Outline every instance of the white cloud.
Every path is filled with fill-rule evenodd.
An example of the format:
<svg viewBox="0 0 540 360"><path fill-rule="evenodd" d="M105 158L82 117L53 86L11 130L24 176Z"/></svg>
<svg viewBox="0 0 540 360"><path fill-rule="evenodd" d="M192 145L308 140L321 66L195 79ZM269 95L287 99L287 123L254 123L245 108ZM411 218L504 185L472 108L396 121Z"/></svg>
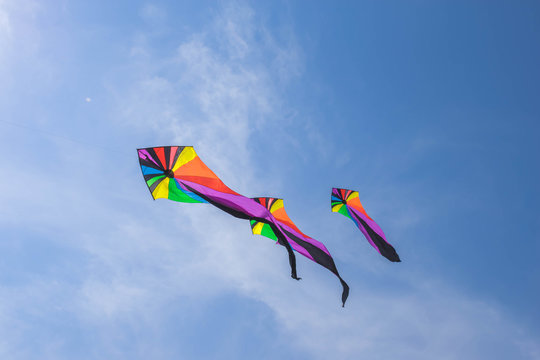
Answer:
<svg viewBox="0 0 540 360"><path fill-rule="evenodd" d="M148 3L141 8L140 14L143 19L148 22L151 23L156 24L154 23L162 22L166 19L167 15L164 9L155 4L151 3Z"/></svg>
<svg viewBox="0 0 540 360"><path fill-rule="evenodd" d="M18 44L24 49L34 44L26 44L21 42L24 40L29 42L28 35L31 34L36 34L36 30L34 27L37 14L43 9L40 6L36 1L32 0L17 1L15 0L0 0L0 44L3 43L10 42L16 39L19 43Z"/></svg>
<svg viewBox="0 0 540 360"><path fill-rule="evenodd" d="M288 299L287 304L277 301L275 297L269 302L296 341L311 352L313 357L319 359L337 358L344 359L354 359L367 357L375 359L446 359L479 358L504 359L508 358L533 359L539 348L532 337L525 336L529 349L524 349L521 344L524 339L524 331L503 315L500 309L488 303L473 300L440 284L434 285L424 284L416 287L412 278L408 284L413 287L407 291L401 291L391 294L367 289L359 294L363 286L359 283L353 285L354 292L347 308L341 311L325 308L322 303L313 298L307 302Z"/></svg>
<svg viewBox="0 0 540 360"><path fill-rule="evenodd" d="M0 39L3 39L10 36L11 34L11 27L9 15L6 9L5 8L5 1L0 1Z"/></svg>
<svg viewBox="0 0 540 360"><path fill-rule="evenodd" d="M135 73L145 74L134 85L122 102L121 117L128 123L143 129L152 128L156 134L167 134L166 141L184 144L197 144L197 148L203 158L226 182L235 181L231 186L240 186L239 192L251 183L252 161L248 147L259 126L280 113L278 84L273 80L281 69L261 65L261 59L267 57L271 60L284 56L285 49L276 48L277 40L258 42L255 37L263 32L253 18L253 10L241 6L225 7L224 13L209 27L209 31L196 34L178 46L177 53L168 58L145 58L133 68ZM136 43L134 52L148 54L148 49L141 48L141 43ZM165 77L157 73L167 73L172 75ZM242 172L242 177L235 176L235 172Z"/></svg>

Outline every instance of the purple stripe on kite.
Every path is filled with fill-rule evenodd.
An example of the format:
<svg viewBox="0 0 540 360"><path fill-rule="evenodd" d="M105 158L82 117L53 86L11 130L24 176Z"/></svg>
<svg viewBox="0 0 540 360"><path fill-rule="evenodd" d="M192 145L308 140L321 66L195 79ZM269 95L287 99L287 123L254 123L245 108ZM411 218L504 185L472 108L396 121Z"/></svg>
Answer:
<svg viewBox="0 0 540 360"><path fill-rule="evenodd" d="M374 221L370 219L369 219L361 212L351 207L346 207L351 211L353 211L355 215L361 218L366 222L366 224L381 237L386 241L386 237L380 226Z"/></svg>
<svg viewBox="0 0 540 360"><path fill-rule="evenodd" d="M208 201L202 198L196 194L186 188L181 182L181 181L175 178L174 179L174 180L178 188L179 188L186 194L193 199L200 201L203 203L208 203Z"/></svg>
<svg viewBox="0 0 540 360"><path fill-rule="evenodd" d="M356 216L356 212L352 213L354 209L349 209L351 208L347 207L347 210L351 216L351 218L353 221L364 235L365 237L372 246L373 247L380 253L379 249L372 240L368 232L364 227L355 217Z"/></svg>
<svg viewBox="0 0 540 360"><path fill-rule="evenodd" d="M347 207L349 211L353 211L356 216L361 217L363 221L365 221L368 226L382 238L387 242L386 239L385 235L381 228L379 227L377 223L372 220L367 218L364 214L351 207Z"/></svg>
<svg viewBox="0 0 540 360"><path fill-rule="evenodd" d="M156 164L159 167L161 167L150 155L147 150L143 149L139 150L138 149L139 157L141 158L149 160Z"/></svg>
<svg viewBox="0 0 540 360"><path fill-rule="evenodd" d="M293 249L304 256L313 261L315 261L313 258L306 249L298 244L293 240L288 237L289 236L284 235L287 240Z"/></svg>
<svg viewBox="0 0 540 360"><path fill-rule="evenodd" d="M273 217L266 208L252 199L241 195L230 194L221 192L199 184L189 181L178 179L180 183L183 183L220 204L228 207L234 210L241 212L254 218L263 218L274 222Z"/></svg>
<svg viewBox="0 0 540 360"><path fill-rule="evenodd" d="M284 229L293 234L304 241L309 243L313 245L323 251L328 255L331 256L324 244L312 238L302 234L298 232L284 223L278 221L280 227ZM310 257L312 260L312 256L307 256Z"/></svg>

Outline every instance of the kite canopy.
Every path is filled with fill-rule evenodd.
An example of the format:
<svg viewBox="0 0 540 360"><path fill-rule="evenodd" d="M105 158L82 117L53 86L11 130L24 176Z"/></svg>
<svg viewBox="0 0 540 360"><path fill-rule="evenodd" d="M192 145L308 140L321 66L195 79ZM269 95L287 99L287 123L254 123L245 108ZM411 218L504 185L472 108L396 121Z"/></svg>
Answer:
<svg viewBox="0 0 540 360"><path fill-rule="evenodd" d="M194 148L190 146L167 146L165 147L156 147L152 148L138 149L139 161L144 178L154 199L163 198L180 202L195 203L207 203L208 201L187 188L183 182L185 181L199 184L226 194L239 195L230 189L203 163L195 152Z"/></svg>
<svg viewBox="0 0 540 360"><path fill-rule="evenodd" d="M358 192L352 190L337 188L333 188L331 196L331 207L333 212L337 212L352 219L365 236L369 243L384 257L393 262L399 262L401 261L396 251L387 241L383 231L367 213L360 202Z"/></svg>
<svg viewBox="0 0 540 360"><path fill-rule="evenodd" d="M340 276L333 260L327 248L320 242L302 233L289 217L285 210L283 200L281 199L266 197L254 198L254 200L267 208L277 221L279 228L287 234L292 248L296 251L313 261L328 269L338 277L343 287L342 298L342 303L344 307L349 293L349 288L345 281ZM251 220L251 227L254 234L262 235L274 240L277 238L272 229L266 224L255 220Z"/></svg>

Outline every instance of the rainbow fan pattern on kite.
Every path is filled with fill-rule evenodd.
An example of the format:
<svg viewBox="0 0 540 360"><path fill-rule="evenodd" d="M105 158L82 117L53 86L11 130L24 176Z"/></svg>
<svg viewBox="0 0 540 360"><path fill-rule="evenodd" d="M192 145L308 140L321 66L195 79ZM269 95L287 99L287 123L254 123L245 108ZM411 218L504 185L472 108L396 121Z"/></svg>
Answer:
<svg viewBox="0 0 540 360"><path fill-rule="evenodd" d="M332 257L326 247L320 242L302 233L289 217L285 210L283 200L281 199L266 197L254 198L254 200L267 208L276 220L278 226L287 236L291 246L294 250L329 270L337 276L341 283L343 288L342 295L342 303L344 305L349 293L349 288L346 282L340 276ZM277 238L271 227L264 223L254 220L250 221L253 234L262 235L276 241Z"/></svg>
<svg viewBox="0 0 540 360"><path fill-rule="evenodd" d="M139 162L146 183L154 199L164 198L179 202L198 203L209 203L238 218L256 221L265 224L274 234L277 242L285 247L288 251L292 277L299 280L296 273L296 260L291 245L294 241L294 232L288 233L286 228L282 228L269 209L253 199L246 197L235 192L228 187L201 161L192 146L164 146L138 149Z"/></svg>
<svg viewBox="0 0 540 360"><path fill-rule="evenodd" d="M393 262L399 262L401 261L396 251L387 241L383 231L367 213L363 207L360 201L358 192L352 190L337 188L332 188L331 203L332 212L337 212L352 219L353 221L365 236L369 243L383 256Z"/></svg>

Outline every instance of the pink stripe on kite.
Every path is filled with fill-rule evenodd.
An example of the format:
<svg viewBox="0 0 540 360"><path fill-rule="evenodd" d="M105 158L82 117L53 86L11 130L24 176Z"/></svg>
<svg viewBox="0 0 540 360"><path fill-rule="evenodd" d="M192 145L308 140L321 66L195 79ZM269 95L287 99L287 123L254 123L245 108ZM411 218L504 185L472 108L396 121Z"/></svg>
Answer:
<svg viewBox="0 0 540 360"><path fill-rule="evenodd" d="M169 166L171 170L174 166L173 161L178 148L177 146L172 146L170 152Z"/></svg>

